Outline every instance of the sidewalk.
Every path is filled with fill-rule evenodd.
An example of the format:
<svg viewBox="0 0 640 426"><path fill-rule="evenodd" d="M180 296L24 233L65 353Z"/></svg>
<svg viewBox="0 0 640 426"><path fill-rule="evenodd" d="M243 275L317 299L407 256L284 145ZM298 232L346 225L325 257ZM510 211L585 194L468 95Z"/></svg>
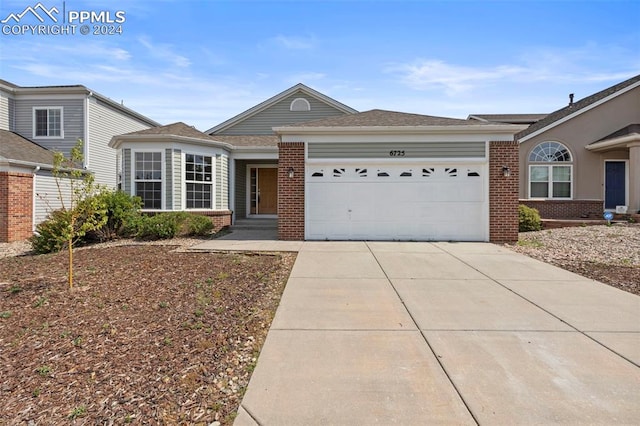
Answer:
<svg viewBox="0 0 640 426"><path fill-rule="evenodd" d="M236 425L416 424L635 424L640 415L640 298L497 246L483 243L302 242L299 254L235 422Z"/></svg>

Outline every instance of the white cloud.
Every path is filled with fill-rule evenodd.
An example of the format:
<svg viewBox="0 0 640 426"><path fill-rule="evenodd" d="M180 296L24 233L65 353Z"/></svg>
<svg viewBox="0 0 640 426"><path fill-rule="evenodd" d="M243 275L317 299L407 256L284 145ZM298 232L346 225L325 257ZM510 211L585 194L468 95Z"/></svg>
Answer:
<svg viewBox="0 0 640 426"><path fill-rule="evenodd" d="M173 46L169 44L158 43L156 44L152 43L149 37L142 36L137 39L148 51L151 56L168 62L176 66L183 68L190 66L191 62L188 58L175 52Z"/></svg>
<svg viewBox="0 0 640 426"><path fill-rule="evenodd" d="M309 36L305 37L299 36L292 36L278 35L272 39L276 44L281 46L287 49L296 50L305 50L314 48L317 43L316 37Z"/></svg>

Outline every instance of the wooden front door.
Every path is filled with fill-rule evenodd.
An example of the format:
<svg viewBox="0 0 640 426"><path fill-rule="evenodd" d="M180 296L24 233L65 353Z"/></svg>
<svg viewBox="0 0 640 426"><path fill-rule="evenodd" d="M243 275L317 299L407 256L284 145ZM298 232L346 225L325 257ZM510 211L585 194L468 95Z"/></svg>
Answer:
<svg viewBox="0 0 640 426"><path fill-rule="evenodd" d="M256 208L251 210L253 214L266 214L273 215L277 214L277 168L257 168L252 171L252 175L256 175L256 189L255 196L256 198L252 204L256 206Z"/></svg>

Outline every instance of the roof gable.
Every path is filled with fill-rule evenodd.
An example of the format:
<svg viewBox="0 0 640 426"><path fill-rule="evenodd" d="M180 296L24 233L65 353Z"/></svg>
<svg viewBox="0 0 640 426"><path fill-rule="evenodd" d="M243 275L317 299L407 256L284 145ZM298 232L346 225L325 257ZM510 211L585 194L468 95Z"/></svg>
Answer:
<svg viewBox="0 0 640 426"><path fill-rule="evenodd" d="M574 117L616 97L628 91L640 86L640 74L631 78L580 100L556 111L533 124L514 136L522 142L528 139L562 123Z"/></svg>
<svg viewBox="0 0 640 426"><path fill-rule="evenodd" d="M459 119L416 114L375 109L369 111L353 114L340 116L294 124L286 127L379 127L402 126L449 126L472 125L479 125L490 124L469 120Z"/></svg>
<svg viewBox="0 0 640 426"><path fill-rule="evenodd" d="M281 111L284 107L288 108L292 100L300 96L310 102L311 106L311 112L320 107L322 110L321 114L325 116L329 115L348 114L352 114L358 111L306 86L300 83L278 94L234 117L222 123L207 130L205 133L212 135L215 134L248 134L257 133L248 128L242 129L243 125L252 120L257 120L257 116L261 114L265 115L268 110L280 107ZM297 112L285 116L264 118L276 121L262 126L264 128L257 134L271 134L271 127L289 124L294 122L309 121L309 114ZM312 118L318 118L317 114Z"/></svg>

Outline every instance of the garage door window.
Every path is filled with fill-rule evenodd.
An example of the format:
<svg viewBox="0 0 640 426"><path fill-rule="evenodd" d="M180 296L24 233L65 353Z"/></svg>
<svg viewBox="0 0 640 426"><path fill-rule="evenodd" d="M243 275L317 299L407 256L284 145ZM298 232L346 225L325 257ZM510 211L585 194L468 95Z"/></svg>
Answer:
<svg viewBox="0 0 640 426"><path fill-rule="evenodd" d="M556 142L543 142L535 147L530 154L528 159L530 163L535 163L529 165L529 191L531 198L564 199L570 199L572 195L572 158L570 152L563 144Z"/></svg>

